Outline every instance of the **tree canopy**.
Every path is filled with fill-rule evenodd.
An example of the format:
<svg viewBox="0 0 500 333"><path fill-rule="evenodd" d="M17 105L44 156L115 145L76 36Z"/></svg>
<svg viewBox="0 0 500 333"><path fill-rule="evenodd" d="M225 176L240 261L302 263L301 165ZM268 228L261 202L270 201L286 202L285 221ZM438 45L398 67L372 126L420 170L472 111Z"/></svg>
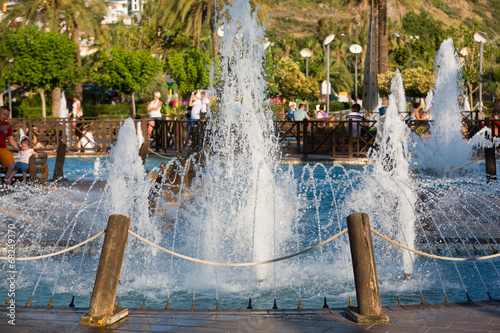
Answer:
<svg viewBox="0 0 500 333"><path fill-rule="evenodd" d="M199 88L205 87L210 85L210 71L208 67L211 63L208 51L204 51L199 49L190 49L182 51L175 51L168 54L166 60L167 69L169 73L179 85L179 92L185 94Z"/></svg>
<svg viewBox="0 0 500 333"><path fill-rule="evenodd" d="M132 95L132 114L135 115L135 107L134 92L139 90L143 87L152 82L161 69L161 65L158 60L145 51L127 50L120 47L114 47L108 52L101 52L92 73L94 80L100 84L124 93Z"/></svg>

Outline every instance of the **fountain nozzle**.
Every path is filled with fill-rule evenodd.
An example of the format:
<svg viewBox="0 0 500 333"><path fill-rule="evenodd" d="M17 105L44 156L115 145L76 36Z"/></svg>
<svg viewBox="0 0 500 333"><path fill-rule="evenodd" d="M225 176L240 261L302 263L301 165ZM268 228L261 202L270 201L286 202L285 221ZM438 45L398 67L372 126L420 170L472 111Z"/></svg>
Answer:
<svg viewBox="0 0 500 333"><path fill-rule="evenodd" d="M32 294L29 300L26 304L26 306L31 306L32 304L33 294Z"/></svg>
<svg viewBox="0 0 500 333"><path fill-rule="evenodd" d="M73 294L72 299L69 305L67 306L70 307L75 307L74 300L75 300L75 296Z"/></svg>
<svg viewBox="0 0 500 333"><path fill-rule="evenodd" d="M251 302L251 298L249 298L249 302L247 308L248 309L253 309Z"/></svg>
<svg viewBox="0 0 500 333"><path fill-rule="evenodd" d="M169 306L170 302L170 300L171 299L167 298L167 303L164 309L170 309L170 304Z"/></svg>
<svg viewBox="0 0 500 333"><path fill-rule="evenodd" d="M324 297L324 301L323 308L329 308L329 306L328 306L326 297Z"/></svg>

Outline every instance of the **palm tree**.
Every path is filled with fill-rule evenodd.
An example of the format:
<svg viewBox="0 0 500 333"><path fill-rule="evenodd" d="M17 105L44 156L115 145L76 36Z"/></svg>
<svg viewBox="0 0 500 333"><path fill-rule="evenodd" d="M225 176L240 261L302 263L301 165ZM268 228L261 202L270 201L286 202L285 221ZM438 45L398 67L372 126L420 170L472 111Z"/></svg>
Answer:
<svg viewBox="0 0 500 333"><path fill-rule="evenodd" d="M170 28L176 22L181 21L185 23L186 27L186 33L192 33L193 37L193 45L199 44L201 37L201 31L203 24L209 23L211 32L212 48L213 56L217 57L219 46L217 32L217 23L220 18L220 14L217 10L222 8L229 2L226 0L180 0L176 1L166 0L151 1L150 5L146 8L145 15L150 17L152 24L158 27ZM276 0L253 0L254 9L257 3L270 5L276 3Z"/></svg>
<svg viewBox="0 0 500 333"><path fill-rule="evenodd" d="M389 50L388 37L387 14L387 0L378 0L378 74L385 74L389 69L389 60L388 56Z"/></svg>
<svg viewBox="0 0 500 333"><path fill-rule="evenodd" d="M61 33L67 33L77 46L77 51L75 55L78 67L82 67L80 52L80 37L82 32L91 36L98 36L100 33L100 23L106 12L106 5L104 0L96 0L89 4L84 0L56 0L52 1L40 0L20 0L6 15L0 23L0 29L5 30L17 23L26 26L35 25L41 22L42 28ZM52 114L57 116L59 113L61 90L58 88L52 92ZM81 82L75 86L75 96L82 101L82 87Z"/></svg>

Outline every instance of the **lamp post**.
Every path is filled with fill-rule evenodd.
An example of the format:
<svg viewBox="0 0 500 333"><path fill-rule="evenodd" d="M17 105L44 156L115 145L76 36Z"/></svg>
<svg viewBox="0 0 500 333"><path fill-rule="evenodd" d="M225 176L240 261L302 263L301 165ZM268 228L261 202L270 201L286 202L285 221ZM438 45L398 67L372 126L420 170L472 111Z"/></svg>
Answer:
<svg viewBox="0 0 500 333"><path fill-rule="evenodd" d="M14 59L9 59L8 62L9 73L8 84L8 90L9 108L10 112L9 117L12 117L12 104L11 87L11 75L10 71L11 63L13 60Z"/></svg>
<svg viewBox="0 0 500 333"><path fill-rule="evenodd" d="M475 42L479 42L480 46L480 50L479 57L480 55L479 68L479 93L478 106L476 115L476 119L480 118L479 117L479 114L482 110L483 106L482 101L482 70L483 48L483 44L487 42L488 40L486 33L482 32L478 32L474 34L474 40Z"/></svg>
<svg viewBox="0 0 500 333"><path fill-rule="evenodd" d="M305 58L306 77L307 80L309 72L308 67L308 60L313 54L313 53L310 49L306 48L305 48L300 51L301 56ZM306 112L309 112L309 108L308 101L306 101Z"/></svg>
<svg viewBox="0 0 500 333"><path fill-rule="evenodd" d="M327 36L323 42L323 46L325 47L326 45L326 52L327 72L327 89L326 87L327 93L327 114L329 113L330 93L331 93L330 86L330 43L334 40L335 36L334 34Z"/></svg>
<svg viewBox="0 0 500 333"><path fill-rule="evenodd" d="M408 44L407 43L397 32L394 32L392 35L397 38L401 39L406 46L409 52L410 58L410 66L412 69L412 56L411 51Z"/></svg>
<svg viewBox="0 0 500 333"><path fill-rule="evenodd" d="M357 103L357 80L358 76L357 71L357 55L362 51L362 47L361 46L357 44L354 44L350 46L349 49L351 53L355 54L355 103Z"/></svg>

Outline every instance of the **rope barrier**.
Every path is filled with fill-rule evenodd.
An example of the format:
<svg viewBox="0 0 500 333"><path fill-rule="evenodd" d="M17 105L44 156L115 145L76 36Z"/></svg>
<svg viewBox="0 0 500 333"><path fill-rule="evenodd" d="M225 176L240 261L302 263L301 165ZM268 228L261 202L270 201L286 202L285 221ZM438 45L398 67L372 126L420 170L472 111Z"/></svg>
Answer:
<svg viewBox="0 0 500 333"><path fill-rule="evenodd" d="M153 154L166 159L169 159L170 157L162 155L154 151L150 148L148 148L148 151Z"/></svg>
<svg viewBox="0 0 500 333"><path fill-rule="evenodd" d="M106 230L104 230L92 237L78 244L64 250L63 250L45 255L33 257L12 258L4 257L0 257L0 260L9 260L14 259L17 261L23 261L36 260L50 257L62 254L68 252L84 245L104 234Z"/></svg>
<svg viewBox="0 0 500 333"><path fill-rule="evenodd" d="M437 172L435 173L443 172L447 172L457 170L463 168L476 162L483 159L484 157L485 156L481 156L462 166L446 170L437 170L423 169L415 166L411 166L414 168L418 170L424 171Z"/></svg>
<svg viewBox="0 0 500 333"><path fill-rule="evenodd" d="M311 247L296 253L279 258L256 262L244 263L222 263L204 260L194 258L177 253L166 249L149 241L129 230L129 234L150 245L162 251L186 260L209 265L218 266L234 267L253 266L277 262L288 259L306 253L310 251L326 244L332 241L347 232L347 228L337 234L331 237L326 240L315 245Z"/></svg>
<svg viewBox="0 0 500 333"><path fill-rule="evenodd" d="M476 261L490 259L500 257L500 253L492 255L480 257L460 258L456 258L439 256L426 253L413 249L410 248L396 242L383 235L371 228L371 231L378 236L392 244L409 251L424 256L428 257L442 260L455 261Z"/></svg>

